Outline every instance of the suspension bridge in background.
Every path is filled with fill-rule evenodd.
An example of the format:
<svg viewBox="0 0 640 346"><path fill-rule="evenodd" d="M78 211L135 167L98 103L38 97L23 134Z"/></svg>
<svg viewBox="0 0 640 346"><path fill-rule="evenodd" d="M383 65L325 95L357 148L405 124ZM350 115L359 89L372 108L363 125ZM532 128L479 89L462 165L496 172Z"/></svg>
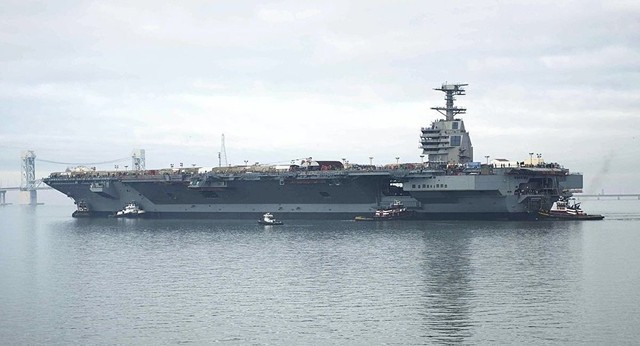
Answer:
<svg viewBox="0 0 640 346"><path fill-rule="evenodd" d="M60 162L56 161L41 159L36 159L36 155L34 151L30 150L24 151L21 156L21 184L17 187L0 187L0 206L9 205L6 201L6 193L10 191L17 191L26 195L27 202L26 204L34 206L43 203L38 203L37 191L42 190L50 190L51 188L42 184L42 179L36 179L36 161L54 164L82 166L88 166L113 163L121 162L130 159L133 161L131 166L133 170L145 170L145 149L138 149L133 151L132 156L108 161L87 163ZM118 170L118 164L114 167ZM125 164L125 170L129 167Z"/></svg>
<svg viewBox="0 0 640 346"><path fill-rule="evenodd" d="M592 199L601 200L608 200L615 199L619 200L624 199L636 199L640 200L640 194L607 194L603 193L599 194L587 194L577 193L572 196L579 200L594 200Z"/></svg>

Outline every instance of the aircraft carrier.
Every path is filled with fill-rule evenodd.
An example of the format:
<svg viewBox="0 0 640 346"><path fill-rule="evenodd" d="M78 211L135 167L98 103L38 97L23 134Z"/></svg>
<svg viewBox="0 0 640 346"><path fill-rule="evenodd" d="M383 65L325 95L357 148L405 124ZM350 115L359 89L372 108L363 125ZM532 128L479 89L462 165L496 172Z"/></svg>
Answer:
<svg viewBox="0 0 640 346"><path fill-rule="evenodd" d="M559 198L570 196L572 191L582 189L583 179L581 174L572 172L556 163L546 163L538 154L519 161L499 160L483 163L474 160L471 139L460 116L467 111L454 105L455 96L464 95L466 84L443 84L438 90L445 94L446 106L431 108L444 116L421 129L419 140L425 162L415 163L399 163L382 166L350 164L343 161L320 161L309 158L285 166L257 165L218 167L207 170L195 167L148 170L140 163L140 157L133 155L133 171L98 171L94 169L79 168L53 173L42 181L73 199L78 207L73 216L110 216L132 203L145 211L143 216L162 218L258 219L265 211L275 214L281 219L321 218L346 219L373 214L378 209L399 201L418 219L537 219L539 211L548 211Z"/></svg>

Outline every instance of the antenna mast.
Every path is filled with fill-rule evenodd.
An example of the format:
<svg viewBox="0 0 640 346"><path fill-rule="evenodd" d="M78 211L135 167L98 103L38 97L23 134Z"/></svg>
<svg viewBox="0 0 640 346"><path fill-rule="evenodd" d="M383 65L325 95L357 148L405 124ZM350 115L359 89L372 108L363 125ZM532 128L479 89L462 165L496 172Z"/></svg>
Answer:
<svg viewBox="0 0 640 346"><path fill-rule="evenodd" d="M466 108L459 108L454 106L455 95L465 95L464 87L469 84L443 84L441 88L437 88L433 90L442 91L446 93L445 99L446 101L446 107L432 107L431 109L437 110L439 112L443 115L445 115L447 121L452 121L456 115L466 113Z"/></svg>

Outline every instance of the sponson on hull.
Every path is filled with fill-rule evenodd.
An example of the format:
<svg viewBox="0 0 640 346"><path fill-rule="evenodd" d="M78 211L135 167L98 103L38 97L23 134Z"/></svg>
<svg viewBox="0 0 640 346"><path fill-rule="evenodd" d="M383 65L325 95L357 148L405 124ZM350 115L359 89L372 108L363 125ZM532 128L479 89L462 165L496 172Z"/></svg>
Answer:
<svg viewBox="0 0 640 346"><path fill-rule="evenodd" d="M470 136L461 117L467 110L454 105L455 97L465 95L466 84L444 84L435 90L445 93L446 106L432 108L443 116L420 130L419 142L425 162L415 163L399 163L382 166L349 164L343 161L321 161L310 158L284 166L252 165L214 168L205 172L197 167L147 170L137 162L132 165L136 170L124 172L75 170L51 174L44 182L85 206L90 216L112 215L129 201L135 200L144 205L145 217L189 218L253 218L262 211L271 210L286 219L305 218L317 218L352 219L359 215L368 215L399 200L416 219L537 219L539 210L548 210L561 197L569 197L572 190L582 188L582 174L574 173L556 163L545 163L541 157L513 161L503 160L482 163L475 160Z"/></svg>

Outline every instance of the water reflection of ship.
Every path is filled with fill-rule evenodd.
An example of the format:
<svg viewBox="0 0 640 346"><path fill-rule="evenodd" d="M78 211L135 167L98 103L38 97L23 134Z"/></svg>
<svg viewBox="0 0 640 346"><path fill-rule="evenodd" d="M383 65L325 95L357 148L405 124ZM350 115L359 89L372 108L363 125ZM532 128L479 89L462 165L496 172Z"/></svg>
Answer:
<svg viewBox="0 0 640 346"><path fill-rule="evenodd" d="M448 224L438 223L423 233L423 315L426 334L431 342L439 344L475 344L479 340L488 341L506 329L519 327L525 324L531 327L544 326L547 321L556 319L579 320L578 313L571 304L567 304L581 287L582 265L582 228L585 223L553 223L549 224L491 223L484 226L465 222ZM532 328L520 331L511 339L499 343L516 344L524 338L535 338L540 329ZM521 317L518 321L508 320L514 316ZM562 329L557 329L558 337L563 333ZM550 313L557 315L553 317L546 315ZM514 237L514 228L518 235Z"/></svg>
<svg viewBox="0 0 640 346"><path fill-rule="evenodd" d="M436 343L455 344L463 343L472 336L471 327L472 304L475 300L476 293L470 278L473 269L470 259L470 238L463 232L430 232L424 234L424 270L425 323L428 327L430 339Z"/></svg>

